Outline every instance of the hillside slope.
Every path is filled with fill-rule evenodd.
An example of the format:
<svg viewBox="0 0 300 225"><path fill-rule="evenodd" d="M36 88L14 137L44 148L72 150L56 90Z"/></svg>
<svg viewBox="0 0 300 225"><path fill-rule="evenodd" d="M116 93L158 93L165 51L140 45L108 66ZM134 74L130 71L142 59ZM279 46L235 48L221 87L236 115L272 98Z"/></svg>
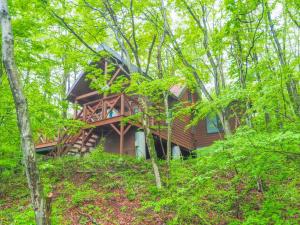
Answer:
<svg viewBox="0 0 300 225"><path fill-rule="evenodd" d="M229 151L221 150L220 143L210 148L202 150L199 158L173 161L171 165L171 174L167 181L166 176L167 169L164 161L160 163L163 176L164 187L160 192L156 189L150 163L146 161L104 153L99 148L85 158L73 157L66 157L44 161L40 160L40 166L45 192L53 194L52 201L52 224L196 224L296 224L300 222L299 199L300 176L299 171L299 161L282 155L272 157L255 152L255 155L242 151L233 154ZM30 199L26 184L25 177L22 173L16 171L15 178L1 176L0 224L34 224L33 219L34 215L29 203ZM259 160L264 160L265 164L254 164ZM256 180L259 171L260 177ZM257 181L261 182L261 187Z"/></svg>

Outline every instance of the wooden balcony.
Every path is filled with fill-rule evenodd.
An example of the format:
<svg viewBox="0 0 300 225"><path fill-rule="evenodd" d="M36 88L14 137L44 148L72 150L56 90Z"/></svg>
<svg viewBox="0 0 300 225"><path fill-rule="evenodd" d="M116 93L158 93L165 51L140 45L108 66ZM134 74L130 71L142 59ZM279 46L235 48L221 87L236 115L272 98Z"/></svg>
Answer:
<svg viewBox="0 0 300 225"><path fill-rule="evenodd" d="M80 120L94 126L99 126L110 123L114 121L120 121L123 117L132 115L140 110L139 105L137 100L128 96L124 94L116 94L118 95L113 95L106 97L88 102L83 104L81 110L75 112L74 119Z"/></svg>
<svg viewBox="0 0 300 225"><path fill-rule="evenodd" d="M122 123L119 127L113 124L119 122L125 117L135 114L140 110L139 105L137 100L123 94L112 95L94 100L88 101L91 96L96 95L96 93L89 93L84 96L79 96L81 102L86 102L80 104L81 108L80 110L75 110L74 119L82 121L92 126L90 127L81 129L75 134L70 134L70 133L67 127L59 131L57 135L54 139L48 139L41 134L36 147L37 152L50 151L54 150L54 155L59 155L70 152L76 148L81 152L84 149L89 149L93 145L92 141L94 133L94 128L105 125L109 125L121 136L121 142L123 142L124 134L130 129L131 125L125 127Z"/></svg>

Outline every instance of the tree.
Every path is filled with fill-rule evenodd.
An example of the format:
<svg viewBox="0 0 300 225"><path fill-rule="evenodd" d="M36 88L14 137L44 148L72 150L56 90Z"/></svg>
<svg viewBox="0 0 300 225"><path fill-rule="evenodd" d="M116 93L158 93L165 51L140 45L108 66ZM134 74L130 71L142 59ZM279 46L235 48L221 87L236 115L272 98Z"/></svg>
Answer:
<svg viewBox="0 0 300 225"><path fill-rule="evenodd" d="M137 33L138 27L136 23L137 14L141 13L134 5L134 1L130 1L127 9L123 7L127 4L122 2L112 4L109 0L103 0L101 5L105 10L99 7L92 6L88 1L85 1L86 6L90 8L93 12L98 12L103 19L107 24L109 28L114 35L118 45L128 65L132 65L134 63L137 67L137 71L136 71L129 67L129 73L131 74L138 73L150 80L152 79L149 74L149 70L153 48L156 40L156 34L152 32L148 32L151 40L148 50L145 44L138 41L141 37L137 37ZM141 119L146 138L146 142L148 147L153 169L157 188L161 188L161 178L157 163L157 159L153 136L150 127L150 107L151 103L147 96L138 95L139 102L143 109ZM143 60L146 60L145 66L143 71ZM139 26L145 26L139 20ZM130 27L130 31L126 29ZM117 17L123 18L121 20ZM117 6L114 8L114 4Z"/></svg>
<svg viewBox="0 0 300 225"><path fill-rule="evenodd" d="M178 3L180 9L188 12L191 18L189 22L187 23L190 29L196 32L200 31L198 38L202 36L202 43L201 48L205 48L201 56L201 64L204 64L204 67L208 68L208 74L213 81L215 95L217 99L222 94L221 90L225 88L226 85L222 67L222 50L221 48L214 52L212 51L212 47L209 41L211 39L208 26L208 7L212 7L214 6L213 2L209 4L205 2L200 1L200 4L193 1L191 1L192 5L196 5L194 10L186 0ZM165 29L167 29L171 40L173 44L173 47L183 64L193 76L196 86L196 90L199 96L204 95L208 101L212 102L215 100L214 95L209 89L207 84L205 82L205 78L201 74L201 66L198 67L194 62L192 56L199 57L196 47L196 54L192 54L187 49L182 47L182 40L175 35L170 25L166 22ZM221 120L224 130L227 135L231 135L232 131L230 125L228 116L226 112L226 107L220 105L215 111ZM189 48L193 48L198 45L199 40L188 40L190 44L185 44ZM166 17L166 12L162 15ZM164 21L169 21L165 17ZM186 43L187 39L184 43Z"/></svg>
<svg viewBox="0 0 300 225"><path fill-rule="evenodd" d="M43 196L43 191L39 173L37 166L36 158L35 153L35 149L32 137L32 133L30 125L28 109L26 99L23 92L22 87L15 62L14 57L14 52L13 35L12 31L11 22L8 10L8 5L6 0L1 0L0 4L1 14L2 42L2 51L3 61L8 76L11 89L14 99L18 122L19 131L21 136L21 141L23 153L23 157L26 170L26 175L31 195L32 204L34 209L36 221L38 225L48 224L49 222L47 217L45 200Z"/></svg>

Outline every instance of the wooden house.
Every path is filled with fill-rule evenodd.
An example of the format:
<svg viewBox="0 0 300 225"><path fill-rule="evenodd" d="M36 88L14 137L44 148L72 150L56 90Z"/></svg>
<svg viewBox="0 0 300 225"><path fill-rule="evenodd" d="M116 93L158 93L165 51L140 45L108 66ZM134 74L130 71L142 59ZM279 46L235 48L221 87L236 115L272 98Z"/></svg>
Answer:
<svg viewBox="0 0 300 225"><path fill-rule="evenodd" d="M122 93L107 95L101 94L90 87L90 80L86 79L87 72L83 72L78 78L70 90L67 96L67 100L80 106L80 110L75 110L74 119L83 121L90 126L83 128L75 134L70 134L66 131L61 131L56 140L48 140L41 137L36 147L36 153L55 155L85 153L93 149L103 139L104 150L113 153L142 156L147 158L149 156L142 128L138 123L130 123L125 124L121 123L124 118L133 115L141 109L136 97L128 96ZM212 144L216 140L222 138L223 134L215 125L218 121L210 120L205 119L199 122L197 126L187 129L186 126L189 122L189 117L175 119L172 126L172 140L173 152L174 158L180 154L187 155L194 149ZM104 51L108 53L108 56L103 57L97 64L100 69L111 78L108 83L109 86L120 75L126 76L130 79L128 68L132 71L136 70L135 65L128 65L119 54L105 45L101 45L99 51ZM175 86L170 89L171 94L170 101L194 102L197 96L184 87ZM165 129L152 129L158 156L163 158L166 147L167 133ZM153 125L157 122L153 118ZM108 67L113 68L108 71Z"/></svg>

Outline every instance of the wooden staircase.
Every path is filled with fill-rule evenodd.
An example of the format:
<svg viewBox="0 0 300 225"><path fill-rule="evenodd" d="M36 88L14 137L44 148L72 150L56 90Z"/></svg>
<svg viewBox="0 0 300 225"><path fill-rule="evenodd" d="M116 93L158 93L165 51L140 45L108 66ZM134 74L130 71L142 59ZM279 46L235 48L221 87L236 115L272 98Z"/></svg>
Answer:
<svg viewBox="0 0 300 225"><path fill-rule="evenodd" d="M42 136L42 131L40 137L40 138L36 147L36 152L53 156L59 156L67 154L83 154L90 151L94 147L97 145L99 139L99 135L97 135L96 128L101 126L102 131L106 125L110 125L120 136L120 145L124 145L124 136L131 126L129 124L126 129L123 125L120 125L120 129L115 126L116 123L120 123L123 117L130 116L135 114L141 111L136 97L129 97L123 93L109 96L94 100L85 102L85 98L90 97L98 93L93 92L76 97L76 101L82 101L80 104L82 108L79 111L75 110L74 120L79 120L85 123L84 127L87 125L93 127L93 128L82 128L76 132L71 132L71 129L65 128L59 130L56 138L50 140Z"/></svg>
<svg viewBox="0 0 300 225"><path fill-rule="evenodd" d="M82 155L88 152L98 144L99 139L99 135L96 134L94 128L82 129L81 129L75 134L69 134L68 129L64 128L63 131L58 134L54 141L50 141L46 139L46 142L45 141L37 145L36 144L36 149L39 150L44 149L42 148L46 145L49 149L49 147L53 147L51 149L47 155L52 156L59 156L68 154L72 154L73 155L78 154ZM45 139L40 138L40 140L45 140Z"/></svg>
<svg viewBox="0 0 300 225"><path fill-rule="evenodd" d="M88 152L97 145L99 138L99 136L93 133L91 135L87 136L87 133L80 135L79 138L77 138L76 142L72 145L71 146L67 153L70 154L83 154ZM84 130L83 132L85 132Z"/></svg>

